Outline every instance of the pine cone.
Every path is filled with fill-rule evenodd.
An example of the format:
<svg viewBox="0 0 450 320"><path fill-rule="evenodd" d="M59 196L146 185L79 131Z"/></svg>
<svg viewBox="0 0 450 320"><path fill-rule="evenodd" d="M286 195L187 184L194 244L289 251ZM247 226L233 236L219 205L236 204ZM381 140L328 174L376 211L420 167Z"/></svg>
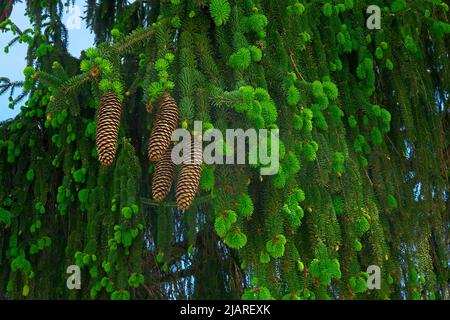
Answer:
<svg viewBox="0 0 450 320"><path fill-rule="evenodd" d="M176 167L171 158L171 154L172 148L169 148L161 159L157 163L156 161L155 170L152 181L152 192L153 198L157 201L162 201L167 195L170 191L173 180L175 173Z"/></svg>
<svg viewBox="0 0 450 320"><path fill-rule="evenodd" d="M171 136L175 129L177 128L179 119L179 111L175 100L166 92L163 96L159 105L155 122L148 145L148 155L150 160L155 162L161 159L171 144Z"/></svg>
<svg viewBox="0 0 450 320"><path fill-rule="evenodd" d="M116 152L116 148L121 118L121 103L114 92L109 92L102 96L100 104L100 109L98 113L97 123L96 142L99 160L101 164L107 166L112 164L114 160Z"/></svg>
<svg viewBox="0 0 450 320"><path fill-rule="evenodd" d="M179 209L183 210L187 210L191 206L198 189L199 184L201 175L202 167L202 154L201 141L197 144L192 143L191 148L191 156L187 155L183 160L183 164L180 173L177 184L176 193L176 201Z"/></svg>

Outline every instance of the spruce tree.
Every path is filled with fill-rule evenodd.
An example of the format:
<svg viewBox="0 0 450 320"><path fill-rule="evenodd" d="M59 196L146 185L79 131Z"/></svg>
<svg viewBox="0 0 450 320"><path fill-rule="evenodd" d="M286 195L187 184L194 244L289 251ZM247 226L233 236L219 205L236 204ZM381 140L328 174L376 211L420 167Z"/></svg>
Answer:
<svg viewBox="0 0 450 320"><path fill-rule="evenodd" d="M9 46L19 41L28 44L24 81L14 82L0 77L0 93L11 94L11 106L22 110L16 118L0 123L0 292L3 299L26 299L193 299L448 299L450 143L450 14L445 1L261 0L212 0L86 1L86 22L95 35L95 45L74 58L67 52L67 30L61 17L67 1L27 1L27 12L34 28L22 31L2 13L0 29L14 32ZM280 129L280 171L274 176L260 176L261 165L206 165L175 173L175 180L182 174L182 191L189 186L189 195L177 196L176 183L168 192L168 176L158 199L152 199L152 180L161 171L156 160L170 148L166 137L177 126L193 131L195 119L203 122L205 128ZM148 154L149 139L155 126L163 126L161 153L150 161ZM67 290L67 269L72 264L82 268L82 290ZM367 29L368 5L381 7L381 29ZM381 289L369 290L367 268L373 264L381 269ZM158 111L161 98L171 96L178 106L167 119ZM185 212L177 207L181 196Z"/></svg>

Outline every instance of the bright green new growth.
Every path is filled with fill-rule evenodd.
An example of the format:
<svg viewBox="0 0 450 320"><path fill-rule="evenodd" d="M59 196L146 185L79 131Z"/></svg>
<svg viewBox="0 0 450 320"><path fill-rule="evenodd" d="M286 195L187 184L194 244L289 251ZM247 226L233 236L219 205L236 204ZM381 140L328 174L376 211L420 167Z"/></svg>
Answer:
<svg viewBox="0 0 450 320"><path fill-rule="evenodd" d="M248 194L244 194L239 198L238 203L237 210L238 214L239 214L245 217L251 217L253 213L254 209L254 207L253 202L251 198Z"/></svg>
<svg viewBox="0 0 450 320"><path fill-rule="evenodd" d="M231 7L228 1L229 0L211 0L209 7L211 16L214 20L214 21L217 26L220 26L227 22L229 18L231 11Z"/></svg>

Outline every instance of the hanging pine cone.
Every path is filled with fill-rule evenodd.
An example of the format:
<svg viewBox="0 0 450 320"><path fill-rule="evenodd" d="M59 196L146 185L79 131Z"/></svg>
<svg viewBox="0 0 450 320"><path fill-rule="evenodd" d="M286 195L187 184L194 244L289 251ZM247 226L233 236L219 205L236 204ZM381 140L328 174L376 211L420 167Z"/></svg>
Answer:
<svg viewBox="0 0 450 320"><path fill-rule="evenodd" d="M100 163L107 166L112 164L114 160L116 152L116 148L121 118L121 103L114 92L108 92L102 96L100 103L100 109L98 113L97 124L96 141L98 156Z"/></svg>
<svg viewBox="0 0 450 320"><path fill-rule="evenodd" d="M150 160L155 162L161 159L171 144L171 136L174 130L177 128L179 119L179 111L176 102L169 93L165 92L159 105L155 123L152 130L148 145L148 155Z"/></svg>
<svg viewBox="0 0 450 320"><path fill-rule="evenodd" d="M156 161L155 170L152 181L152 193L154 200L158 201L162 201L166 197L170 190L173 180L175 173L176 167L171 158L171 154L172 148L169 148L161 159L157 163Z"/></svg>
<svg viewBox="0 0 450 320"><path fill-rule="evenodd" d="M183 164L180 173L177 184L176 193L176 200L178 208L182 210L187 210L191 206L198 189L199 184L201 175L202 167L202 153L201 142L196 144L192 140L191 151L191 155L187 155L183 160Z"/></svg>

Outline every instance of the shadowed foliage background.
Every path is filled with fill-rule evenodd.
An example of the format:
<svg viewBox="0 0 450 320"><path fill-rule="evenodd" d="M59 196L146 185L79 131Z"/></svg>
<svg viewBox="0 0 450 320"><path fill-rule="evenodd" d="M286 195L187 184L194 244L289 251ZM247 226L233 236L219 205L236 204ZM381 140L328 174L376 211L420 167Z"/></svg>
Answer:
<svg viewBox="0 0 450 320"><path fill-rule="evenodd" d="M110 299L448 299L449 147L450 28L448 6L444 1L256 0L85 1L85 20L96 36L96 45L77 58L67 53L67 30L61 18L66 3L58 0L26 1L33 28L21 31L8 17L9 1L0 1L1 28L15 32L14 40L29 44L24 82L0 81L0 92L7 94L13 86L25 91L10 103L24 104L17 118L0 123L0 292L3 299ZM177 101L183 127L192 129L194 120L202 120L205 128L280 128L280 172L273 177L259 176L259 166L203 165L200 189L191 208L183 212L175 208L175 187L162 204L150 199L154 164L147 159L147 143L163 92L170 92ZM113 92L121 103L122 115L116 159L111 167L100 166L95 145L96 116L101 96ZM66 267L75 264L82 269L82 289L70 291L66 286ZM367 6L378 5L382 13L381 30L366 29ZM376 265L381 268L381 290L367 290L367 266Z"/></svg>

